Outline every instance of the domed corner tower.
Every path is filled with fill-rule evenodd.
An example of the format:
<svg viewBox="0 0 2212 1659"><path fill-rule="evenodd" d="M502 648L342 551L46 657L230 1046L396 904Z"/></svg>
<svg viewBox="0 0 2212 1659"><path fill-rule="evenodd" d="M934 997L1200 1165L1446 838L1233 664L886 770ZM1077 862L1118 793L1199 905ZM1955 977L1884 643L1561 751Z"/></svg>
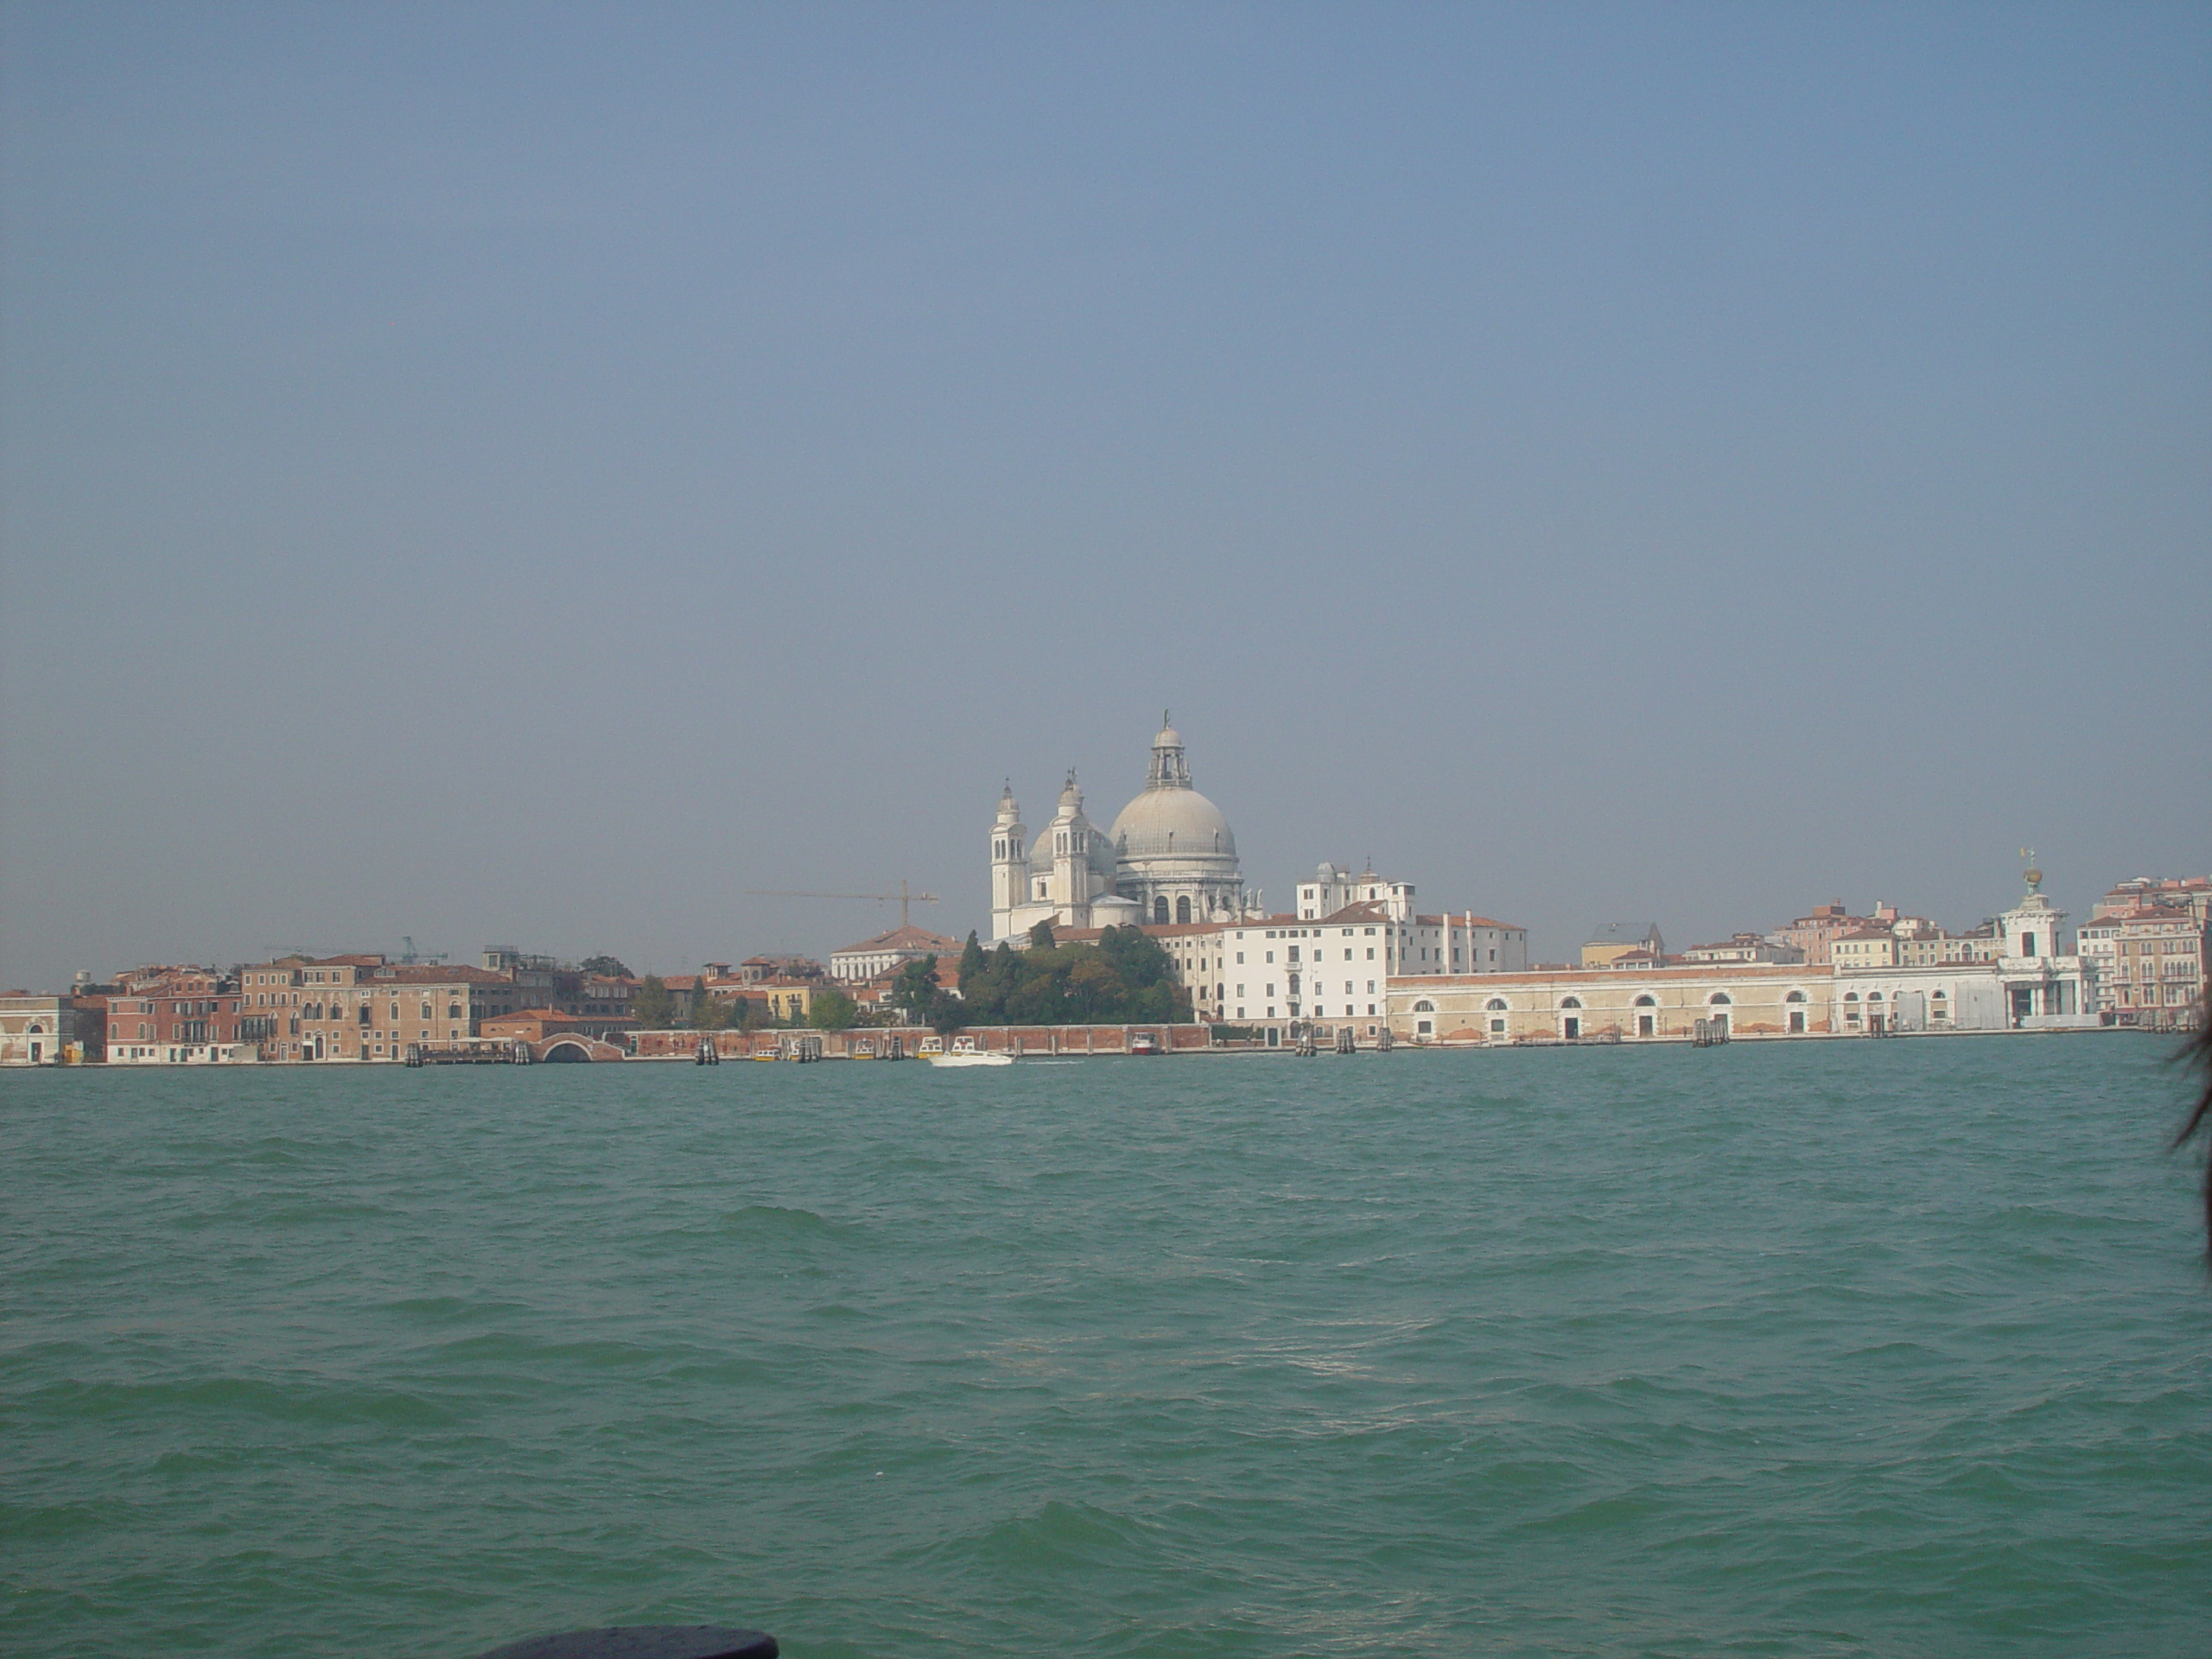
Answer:
<svg viewBox="0 0 2212 1659"><path fill-rule="evenodd" d="M1221 810L1192 786L1182 740L1164 712L1162 727L1154 740L1146 787L1117 817L1109 835L1118 861L1117 891L1138 905L1141 920L1155 925L1223 920L1241 913L1245 898L1233 834Z"/></svg>
<svg viewBox="0 0 2212 1659"><path fill-rule="evenodd" d="M2068 954L2062 938L2069 913L2056 907L2040 890L2044 877L2043 870L2031 865L2024 873L2027 893L1998 919L2005 957L2014 959L2056 958Z"/></svg>

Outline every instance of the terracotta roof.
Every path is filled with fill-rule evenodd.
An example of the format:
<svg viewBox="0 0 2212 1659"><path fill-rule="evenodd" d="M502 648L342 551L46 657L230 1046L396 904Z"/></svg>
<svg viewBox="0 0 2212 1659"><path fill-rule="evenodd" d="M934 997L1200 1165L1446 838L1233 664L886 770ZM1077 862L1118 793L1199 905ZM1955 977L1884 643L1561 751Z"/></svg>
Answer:
<svg viewBox="0 0 2212 1659"><path fill-rule="evenodd" d="M1391 919L1384 902L1378 900L1356 900L1326 915L1318 918L1269 918L1296 924L1302 921L1322 925L1345 923L1389 923Z"/></svg>
<svg viewBox="0 0 2212 1659"><path fill-rule="evenodd" d="M904 925L858 943L842 947L832 955L842 955L894 950L957 953L963 948L963 943L916 926Z"/></svg>
<svg viewBox="0 0 2212 1659"><path fill-rule="evenodd" d="M514 982L505 975L471 966L436 964L382 964L361 982L371 987L380 984L423 984L434 983L511 984Z"/></svg>

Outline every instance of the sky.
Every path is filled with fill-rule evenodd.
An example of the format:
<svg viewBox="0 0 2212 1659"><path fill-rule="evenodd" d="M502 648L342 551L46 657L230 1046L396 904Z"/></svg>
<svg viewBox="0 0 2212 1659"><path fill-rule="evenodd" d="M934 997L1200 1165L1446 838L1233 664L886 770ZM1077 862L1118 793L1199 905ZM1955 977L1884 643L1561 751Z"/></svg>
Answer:
<svg viewBox="0 0 2212 1659"><path fill-rule="evenodd" d="M896 906L753 892L927 890L918 923L988 931L988 827L1006 778L1038 826L1072 765L1102 824L1136 791L1163 707L1272 906L1323 859L1416 881L1421 901L1525 925L1539 957L1562 957L1601 923L1656 921L1676 946L1878 899L1964 927L2008 905L2028 846L2077 920L2114 880L2212 869L2212 10L2185 4L139 5L5 3L0 46L0 984L46 988L148 961L246 962L283 949L615 953L639 971L843 944L897 922Z"/></svg>

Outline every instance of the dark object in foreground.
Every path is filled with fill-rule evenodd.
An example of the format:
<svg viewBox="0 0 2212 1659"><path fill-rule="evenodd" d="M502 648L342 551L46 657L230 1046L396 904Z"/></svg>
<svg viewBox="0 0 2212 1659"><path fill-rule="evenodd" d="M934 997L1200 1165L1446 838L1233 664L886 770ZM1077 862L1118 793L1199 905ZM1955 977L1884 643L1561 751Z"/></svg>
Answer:
<svg viewBox="0 0 2212 1659"><path fill-rule="evenodd" d="M2202 1074L2198 1100L2171 1145L2177 1148L2212 1122L2212 987L2208 987L2198 1013L2197 1032L2183 1052L2189 1062ZM2209 1154L2203 1179L2203 1197L2207 1243L2206 1249L2208 1267L2212 1267L2212 1154Z"/></svg>
<svg viewBox="0 0 2212 1659"><path fill-rule="evenodd" d="M587 1630L530 1638L500 1647L480 1656L479 1659L776 1659L779 1649L773 1637L759 1631L721 1626L652 1625Z"/></svg>

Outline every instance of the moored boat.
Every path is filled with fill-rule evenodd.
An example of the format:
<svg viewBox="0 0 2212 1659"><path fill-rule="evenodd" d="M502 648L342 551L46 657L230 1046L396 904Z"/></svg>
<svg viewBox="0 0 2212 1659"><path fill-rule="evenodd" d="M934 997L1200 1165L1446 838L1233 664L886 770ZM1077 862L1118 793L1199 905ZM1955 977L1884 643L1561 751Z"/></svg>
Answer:
<svg viewBox="0 0 2212 1659"><path fill-rule="evenodd" d="M956 1038L948 1052L939 1041L933 1051L930 1040L923 1045L922 1057L938 1065L948 1067L981 1066L1007 1066L1014 1064L1011 1053L989 1052L979 1048L972 1037Z"/></svg>

